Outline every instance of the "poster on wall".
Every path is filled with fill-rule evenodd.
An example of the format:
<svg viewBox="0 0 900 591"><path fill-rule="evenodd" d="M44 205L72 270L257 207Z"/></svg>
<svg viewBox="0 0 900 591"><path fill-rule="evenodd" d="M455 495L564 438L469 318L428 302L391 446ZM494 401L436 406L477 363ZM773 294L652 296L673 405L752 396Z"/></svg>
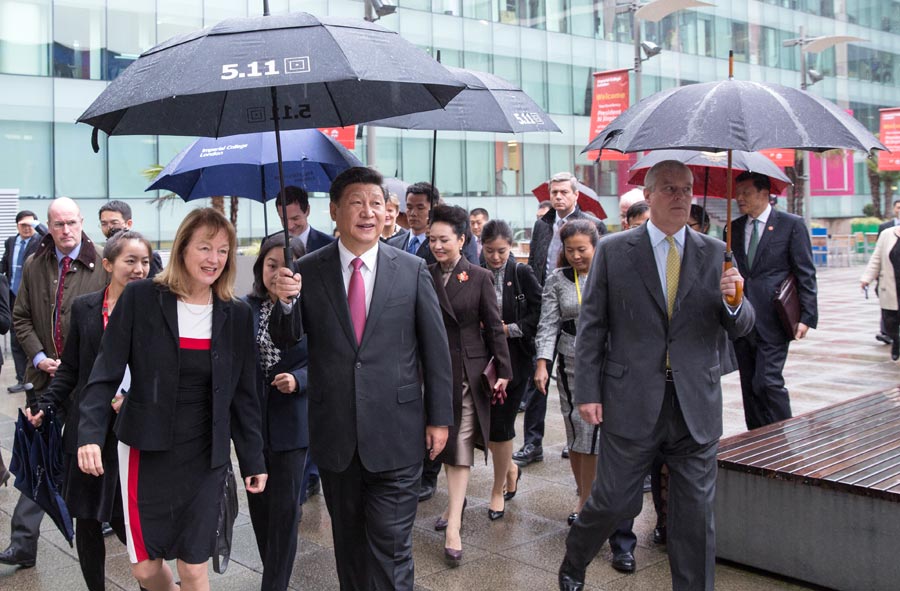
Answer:
<svg viewBox="0 0 900 591"><path fill-rule="evenodd" d="M617 117L629 108L629 76L630 68L610 71L593 73L593 88L589 138L593 139L601 132ZM601 160L628 160L630 156L611 150L591 151L587 153L588 159L592 161L597 159L599 154Z"/></svg>
<svg viewBox="0 0 900 591"><path fill-rule="evenodd" d="M896 171L900 170L900 108L880 109L880 140L887 148L890 152L878 151L878 169L881 171Z"/></svg>
<svg viewBox="0 0 900 591"><path fill-rule="evenodd" d="M349 150L353 150L355 148L356 130L356 125L351 126L324 128L318 128L321 132L329 136L341 144Z"/></svg>

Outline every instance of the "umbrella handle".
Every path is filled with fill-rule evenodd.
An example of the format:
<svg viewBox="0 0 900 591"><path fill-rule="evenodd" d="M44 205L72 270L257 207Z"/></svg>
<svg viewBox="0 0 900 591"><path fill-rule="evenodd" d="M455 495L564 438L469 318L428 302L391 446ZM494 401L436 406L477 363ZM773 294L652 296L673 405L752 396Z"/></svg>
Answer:
<svg viewBox="0 0 900 591"><path fill-rule="evenodd" d="M743 283L740 283L735 286L737 292L732 296L725 296L725 300L728 305L732 307L737 307L742 302L743 292ZM726 270L734 267L733 254L730 250L725 253L725 260L723 270Z"/></svg>

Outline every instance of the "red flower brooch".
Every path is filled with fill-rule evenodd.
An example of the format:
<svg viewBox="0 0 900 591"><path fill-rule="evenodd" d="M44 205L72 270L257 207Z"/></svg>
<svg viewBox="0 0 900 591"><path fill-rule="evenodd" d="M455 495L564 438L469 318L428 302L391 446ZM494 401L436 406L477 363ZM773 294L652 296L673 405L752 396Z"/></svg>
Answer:
<svg viewBox="0 0 900 591"><path fill-rule="evenodd" d="M464 271L460 273L457 276L458 281L461 283L467 282L469 279L468 273Z"/></svg>

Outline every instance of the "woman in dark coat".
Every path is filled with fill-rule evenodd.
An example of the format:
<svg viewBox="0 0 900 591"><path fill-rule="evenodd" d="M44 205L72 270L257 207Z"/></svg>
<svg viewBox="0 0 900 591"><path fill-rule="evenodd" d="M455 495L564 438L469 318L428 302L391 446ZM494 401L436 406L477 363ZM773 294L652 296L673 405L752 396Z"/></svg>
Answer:
<svg viewBox="0 0 900 591"><path fill-rule="evenodd" d="M522 470L512 462L512 454L516 416L527 385L534 373L533 359L535 352L534 340L541 311L541 288L530 266L518 263L511 253L513 238L512 231L507 223L501 220L491 220L483 228L481 237L484 266L494 274L494 288L500 310L510 355L513 377L507 388L507 396L504 403L493 405L490 410L490 448L494 470L494 481L491 496L489 518L494 520L504 517L505 501L512 499L516 494Z"/></svg>
<svg viewBox="0 0 900 591"><path fill-rule="evenodd" d="M63 431L64 475L62 494L71 515L76 521L75 540L83 576L89 591L103 591L105 587L105 561L106 551L102 527L103 522L109 523L123 544L126 540L121 494L118 481L116 439L113 430L113 414L108 422L102 458L108 472L98 478L83 473L78 469L77 452L79 406L83 392L99 350L101 341L108 319L127 284L148 277L153 246L138 232L125 231L114 235L104 247L102 265L110 275L110 284L106 289L79 297L73 302L72 321L59 367L49 387L38 402L41 409L34 418L26 407L25 413L36 427L41 424L45 411L54 412L64 410L67 415L66 425ZM119 390L128 390L128 384L123 382Z"/></svg>
<svg viewBox="0 0 900 591"><path fill-rule="evenodd" d="M254 277L253 291L243 299L251 306L256 350L256 383L262 414L264 453L268 478L266 490L259 494L248 494L248 508L263 567L262 591L283 591L287 589L296 555L298 526L302 513L300 502L303 473L309 444L307 410L307 341L305 337L288 350L280 350L272 341L268 327L273 306L279 305L273 283L278 270L284 266L284 239L281 233L263 241L253 269ZM292 256L295 260L303 256L305 248L299 238L290 242Z"/></svg>
<svg viewBox="0 0 900 591"><path fill-rule="evenodd" d="M489 435L491 401L496 392L504 391L512 373L508 349L490 272L472 264L462 255L468 224L468 213L458 206L437 205L434 209L429 235L430 248L437 262L429 266L443 314L453 369L453 393L454 425L450 427L446 445L438 460L445 464L449 493L448 509L445 518L445 559L450 566L458 566L462 557L460 530L463 507L471 467L474 463L475 447L485 448ZM495 361L498 376L495 392L484 391L480 377L492 356Z"/></svg>
<svg viewBox="0 0 900 591"><path fill-rule="evenodd" d="M101 448L106 439L111 412L110 402L129 367L132 383L114 425L118 446L120 484L127 493L124 508L128 552L134 577L149 591L175 590L173 573L165 561L175 559L183 591L209 589L208 562L216 551L219 514L231 462L231 441L234 445L247 492L263 492L266 480L259 402L256 390L252 314L248 305L234 298L236 236L233 226L222 214L208 207L188 212L177 231L167 268L153 279L129 283L120 298L102 339L100 351L82 396L78 434L79 469L97 477L104 473Z"/></svg>

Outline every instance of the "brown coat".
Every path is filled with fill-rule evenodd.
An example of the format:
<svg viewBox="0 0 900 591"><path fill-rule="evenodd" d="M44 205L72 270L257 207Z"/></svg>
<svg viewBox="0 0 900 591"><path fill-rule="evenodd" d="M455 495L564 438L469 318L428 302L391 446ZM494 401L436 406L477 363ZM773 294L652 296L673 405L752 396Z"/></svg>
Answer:
<svg viewBox="0 0 900 591"><path fill-rule="evenodd" d="M49 359L60 359L62 352L56 352L53 336L53 321L59 270L54 242L49 233L43 237L35 253L26 260L13 314L13 321L16 335L28 359L24 381L33 383L35 396L39 397L48 386L51 380L50 375L33 367L32 358L42 350ZM72 304L77 297L103 289L108 283L110 275L103 269L101 253L87 235L82 233L81 249L77 258L72 262L65 280L60 319L63 337L68 334Z"/></svg>
<svg viewBox="0 0 900 591"><path fill-rule="evenodd" d="M478 426L483 442L489 441L491 393L482 391L480 375L493 355L499 378L511 379L512 371L508 348L497 303L491 272L472 264L463 256L457 264L445 287L439 264L429 265L433 277L447 333L453 374L453 403L454 425L450 427L447 444L439 459L448 465L457 465L456 451L456 440L461 422L463 382L468 382L475 404Z"/></svg>

